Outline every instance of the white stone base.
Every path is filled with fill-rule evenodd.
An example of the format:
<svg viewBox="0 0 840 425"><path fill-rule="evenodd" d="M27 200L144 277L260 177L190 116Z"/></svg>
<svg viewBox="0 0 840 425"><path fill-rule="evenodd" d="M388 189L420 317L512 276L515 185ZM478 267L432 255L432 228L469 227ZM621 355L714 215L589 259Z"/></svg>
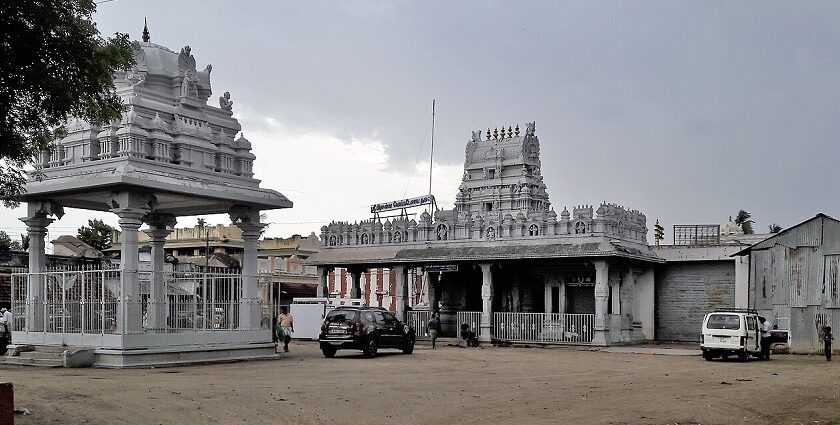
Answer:
<svg viewBox="0 0 840 425"><path fill-rule="evenodd" d="M274 343L257 343L253 344L209 346L183 346L172 348L138 349L125 350L113 349L99 349L95 351L96 358L93 366L105 368L142 368L176 366L195 364L220 363L250 360L272 360L278 358Z"/></svg>

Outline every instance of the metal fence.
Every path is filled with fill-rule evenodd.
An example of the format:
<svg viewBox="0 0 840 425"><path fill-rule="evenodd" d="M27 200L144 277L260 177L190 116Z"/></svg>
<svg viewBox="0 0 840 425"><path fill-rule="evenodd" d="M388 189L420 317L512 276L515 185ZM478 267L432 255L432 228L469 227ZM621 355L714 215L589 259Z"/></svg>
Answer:
<svg viewBox="0 0 840 425"><path fill-rule="evenodd" d="M205 331L230 331L239 329L242 276L238 273L170 272L137 272L138 287L124 294L121 269L105 269L35 273L17 273L12 275L12 310L14 331L66 334L118 334L173 333Z"/></svg>
<svg viewBox="0 0 840 425"><path fill-rule="evenodd" d="M594 319L594 314L526 313L496 312L494 316L494 339L516 342L551 343L571 343L586 344L592 342Z"/></svg>
<svg viewBox="0 0 840 425"><path fill-rule="evenodd" d="M412 310L406 312L406 323L414 329L416 338L427 338L426 330L426 326L431 318L431 311Z"/></svg>
<svg viewBox="0 0 840 425"><path fill-rule="evenodd" d="M461 326L465 323L469 325L470 329L476 335L480 334L479 329L481 320L481 316L482 312L478 311L459 311L456 315L457 319L456 336L460 339L462 338L461 331Z"/></svg>

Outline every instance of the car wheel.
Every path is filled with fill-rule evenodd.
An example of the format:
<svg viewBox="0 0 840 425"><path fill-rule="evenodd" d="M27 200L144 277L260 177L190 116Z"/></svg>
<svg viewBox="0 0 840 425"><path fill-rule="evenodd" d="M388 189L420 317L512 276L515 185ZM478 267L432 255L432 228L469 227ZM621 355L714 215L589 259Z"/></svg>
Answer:
<svg viewBox="0 0 840 425"><path fill-rule="evenodd" d="M336 348L330 347L323 347L321 350L323 354L326 358L333 358L337 352Z"/></svg>
<svg viewBox="0 0 840 425"><path fill-rule="evenodd" d="M414 338L408 338L403 348L402 347L402 352L405 354L412 354L414 349L415 342Z"/></svg>
<svg viewBox="0 0 840 425"><path fill-rule="evenodd" d="M363 350L363 355L368 358L376 356L378 349L378 343L377 339L372 337L369 340Z"/></svg>

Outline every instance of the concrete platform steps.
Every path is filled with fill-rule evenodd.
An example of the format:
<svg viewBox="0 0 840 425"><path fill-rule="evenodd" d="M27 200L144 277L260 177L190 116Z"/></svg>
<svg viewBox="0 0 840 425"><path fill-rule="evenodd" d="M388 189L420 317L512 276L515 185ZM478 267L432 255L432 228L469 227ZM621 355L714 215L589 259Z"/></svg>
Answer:
<svg viewBox="0 0 840 425"><path fill-rule="evenodd" d="M20 365L46 367L64 367L62 355L66 347L56 346L34 346L32 351L20 351L17 356L11 356L7 355L0 358L0 362L9 365Z"/></svg>

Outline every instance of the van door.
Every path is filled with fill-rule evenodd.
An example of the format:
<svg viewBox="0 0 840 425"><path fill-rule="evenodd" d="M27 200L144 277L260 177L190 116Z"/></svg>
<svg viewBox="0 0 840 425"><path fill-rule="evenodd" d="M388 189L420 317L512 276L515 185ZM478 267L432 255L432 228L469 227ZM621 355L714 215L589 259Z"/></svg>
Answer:
<svg viewBox="0 0 840 425"><path fill-rule="evenodd" d="M747 316L747 342L745 346L745 349L753 352L760 351L760 330L755 316Z"/></svg>

